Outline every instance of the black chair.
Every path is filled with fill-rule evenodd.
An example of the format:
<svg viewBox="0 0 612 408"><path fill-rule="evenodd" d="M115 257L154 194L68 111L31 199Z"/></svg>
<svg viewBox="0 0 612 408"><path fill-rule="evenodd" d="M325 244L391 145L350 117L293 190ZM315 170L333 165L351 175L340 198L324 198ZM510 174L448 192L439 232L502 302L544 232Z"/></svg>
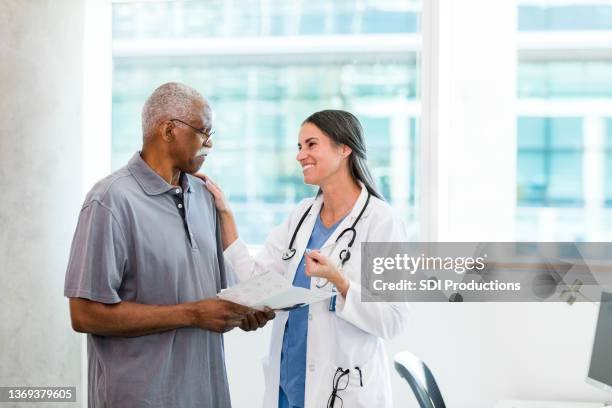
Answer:
<svg viewBox="0 0 612 408"><path fill-rule="evenodd" d="M446 408L445 404L439 389L432 373L424 362L410 352L400 352L395 355L394 360L394 366L399 375L408 382L421 408Z"/></svg>

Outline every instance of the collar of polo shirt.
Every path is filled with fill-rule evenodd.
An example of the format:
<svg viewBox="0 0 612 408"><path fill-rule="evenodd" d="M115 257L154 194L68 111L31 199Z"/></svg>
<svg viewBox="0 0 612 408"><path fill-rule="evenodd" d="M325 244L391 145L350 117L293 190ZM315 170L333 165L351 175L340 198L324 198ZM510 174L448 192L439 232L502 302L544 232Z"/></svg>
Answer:
<svg viewBox="0 0 612 408"><path fill-rule="evenodd" d="M160 176L142 159L140 151L137 151L128 163L128 168L129 170L146 194L151 195L156 195L163 194L169 191L174 191L177 187L170 184ZM181 181L182 189L190 193L192 189L187 176L181 173Z"/></svg>

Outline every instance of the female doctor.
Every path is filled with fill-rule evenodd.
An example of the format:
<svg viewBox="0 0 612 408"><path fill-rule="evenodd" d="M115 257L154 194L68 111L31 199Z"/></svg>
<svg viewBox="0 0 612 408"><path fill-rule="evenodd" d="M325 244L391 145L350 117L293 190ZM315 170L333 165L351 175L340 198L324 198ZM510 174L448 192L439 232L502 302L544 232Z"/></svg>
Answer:
<svg viewBox="0 0 612 408"><path fill-rule="evenodd" d="M348 112L337 110L326 110L312 114L303 122L299 134L297 160L301 166L305 183L320 186L316 197L303 200L284 222L270 233L261 252L253 258L239 238L233 215L218 186L210 178L205 181L213 196L220 215L225 259L241 281L263 272L274 271L285 276L293 285L337 292L331 299L286 312L278 312L273 325L269 354L264 363L265 382L264 408L379 407L392 407L389 369L382 339L389 339L403 331L407 324L407 305L399 303L361 303L361 242L406 241L405 227L378 192L366 164L366 154L361 125L355 116Z"/></svg>

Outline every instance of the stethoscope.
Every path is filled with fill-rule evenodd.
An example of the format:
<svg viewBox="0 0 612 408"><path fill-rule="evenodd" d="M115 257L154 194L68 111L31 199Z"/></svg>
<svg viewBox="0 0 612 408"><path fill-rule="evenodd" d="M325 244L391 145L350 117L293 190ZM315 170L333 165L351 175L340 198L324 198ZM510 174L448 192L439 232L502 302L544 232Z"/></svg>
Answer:
<svg viewBox="0 0 612 408"><path fill-rule="evenodd" d="M356 231L355 227L364 213L370 201L371 194L368 191L366 202L351 226L343 230L336 239L335 246L343 236L350 233L351 237L346 248L339 253L340 262L337 269L341 269L350 258L351 254L350 250L356 238ZM282 253L282 260L286 261L292 259L296 253L296 250L293 245L297 235L304 221L309 214L312 207L312 203L301 217L293 233L287 250ZM326 278L324 284L316 283L316 288L324 288L329 282Z"/></svg>

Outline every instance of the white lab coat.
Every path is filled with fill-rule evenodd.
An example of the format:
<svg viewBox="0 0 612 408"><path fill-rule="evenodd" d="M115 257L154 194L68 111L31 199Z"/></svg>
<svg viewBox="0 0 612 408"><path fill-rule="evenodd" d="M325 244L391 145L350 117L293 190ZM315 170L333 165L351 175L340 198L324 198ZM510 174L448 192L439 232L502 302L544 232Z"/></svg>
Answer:
<svg viewBox="0 0 612 408"><path fill-rule="evenodd" d="M396 242L407 241L405 226L387 203L372 196L368 206L356 227L356 238L351 250L351 257L343 267L343 272L351 283L345 299L338 294L335 312L330 312L328 300L310 305L308 326L305 389L305 408L325 408L332 389L332 381L337 368L350 369L348 388L338 392L345 408L366 407L392 407L392 396L388 363L382 339L389 339L408 328L408 306L404 303L361 303L361 242ZM250 256L246 246L240 239L231 244L224 253L225 260L241 281L268 270L276 271L292 281L309 239L322 204L322 194L314 199L303 200L284 222L273 230L267 239L261 252L254 257ZM268 355L264 362L265 389L263 408L274 408L278 407L281 349L288 312L278 312L273 322L271 342ZM350 214L344 219L321 249L321 253L327 256L336 264L339 259L339 252L346 247L351 235L346 233L335 246L336 239L344 229L350 227L362 209L367 197L367 189L362 185L362 191ZM313 204L298 233L293 246L297 253L289 260L282 260L282 253L288 248L291 237L301 217L311 203ZM362 387L357 372L354 367L359 367L362 373ZM317 279L311 278L311 288L315 287ZM327 284L324 289L331 290L331 284ZM342 406L338 400L335 407Z"/></svg>

